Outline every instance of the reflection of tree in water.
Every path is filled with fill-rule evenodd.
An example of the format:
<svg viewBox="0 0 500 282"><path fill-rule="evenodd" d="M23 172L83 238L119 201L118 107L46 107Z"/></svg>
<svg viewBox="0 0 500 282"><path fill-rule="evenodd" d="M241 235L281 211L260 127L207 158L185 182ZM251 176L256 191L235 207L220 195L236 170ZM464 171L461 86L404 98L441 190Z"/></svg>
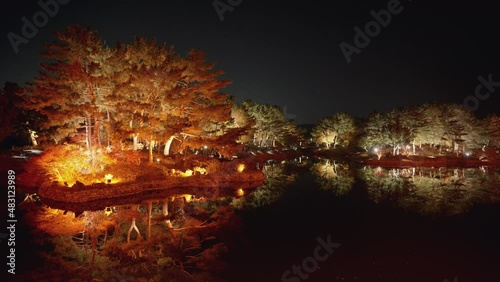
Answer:
<svg viewBox="0 0 500 282"><path fill-rule="evenodd" d="M421 168L387 169L366 167L359 170L359 176L366 184L371 199L377 203L389 203L410 211L418 212L423 214L444 215L454 215L466 212L474 203L495 202L500 200L499 173L498 169L488 168Z"/></svg>
<svg viewBox="0 0 500 282"><path fill-rule="evenodd" d="M44 267L33 270L23 278L35 281L93 281L121 281L119 277L130 277L130 281L222 281L216 276L227 267L221 258L236 239L238 230L242 230L240 218L233 212L230 197L211 200L196 198L192 195L180 195L164 199L147 201L140 204L112 207L103 211L88 211L78 215L32 203L23 204L22 208L26 211L26 223L34 229L38 236L33 244L39 248L39 254L42 258ZM52 265L55 271L49 271L45 265ZM74 276L74 280L65 278Z"/></svg>
<svg viewBox="0 0 500 282"><path fill-rule="evenodd" d="M322 160L316 163L311 166L311 173L315 176L315 180L322 189L326 190L330 190L339 196L347 194L351 189L355 181L354 172L350 169L348 164L342 163L338 163L333 160Z"/></svg>
<svg viewBox="0 0 500 282"><path fill-rule="evenodd" d="M288 186L294 182L297 178L297 174L294 170L294 165L286 162L279 163L266 163L263 168L266 178L264 185L258 188L246 197L235 200L234 203L235 207L240 209L247 208L256 208L271 204L280 199Z"/></svg>

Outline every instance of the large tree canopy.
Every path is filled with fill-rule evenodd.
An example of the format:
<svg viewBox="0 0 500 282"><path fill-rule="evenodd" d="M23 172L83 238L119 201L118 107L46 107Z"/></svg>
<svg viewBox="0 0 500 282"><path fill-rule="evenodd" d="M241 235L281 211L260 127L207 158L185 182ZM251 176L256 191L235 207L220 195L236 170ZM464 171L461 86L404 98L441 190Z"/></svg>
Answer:
<svg viewBox="0 0 500 282"><path fill-rule="evenodd" d="M29 83L24 96L25 100L24 107L37 111L47 117L47 121L41 125L44 130L54 129L54 138L58 140L75 134L78 128L85 127L88 132L86 142L90 147L96 139L98 131L91 128L100 120L99 113L107 92L101 90L106 81L105 72L106 61L110 56L111 52L97 36L96 32L77 26L71 26L61 33L56 34L59 41L47 45L47 49L42 55L49 60L41 64L41 70L39 76L33 82Z"/></svg>
<svg viewBox="0 0 500 282"><path fill-rule="evenodd" d="M273 147L279 144L283 146L285 145L298 144L305 133L292 121L288 119L282 109L276 105L262 104L247 100L242 103L242 107L253 122L253 129L251 133L254 145L261 147Z"/></svg>
<svg viewBox="0 0 500 282"><path fill-rule="evenodd" d="M320 120L319 123L314 126L312 133L314 140L319 144L326 144L327 149L328 147L329 149L331 144L335 148L339 144L347 146L350 142L355 133L356 129L355 123L353 117L346 113L338 112L330 117L326 117Z"/></svg>
<svg viewBox="0 0 500 282"><path fill-rule="evenodd" d="M85 131L85 142L88 147L112 146L121 147L121 142L130 138L134 139L134 149L139 140L144 140L151 148L160 143L165 144L165 154L168 154L172 140L176 137L209 139L216 135L223 134L217 126L231 119L232 97L220 92L231 81L218 79L224 72L214 70L215 64L206 62L206 55L201 51L191 49L185 57L178 54L172 48L153 40L137 37L131 44L119 43L113 48L106 46L103 40L97 38L97 32L81 26L70 26L63 32L56 34L58 41L47 45L47 51L42 54L49 60L41 65L42 69L39 76L25 88L23 106L39 112L48 119L41 127L47 132L53 132L53 139L58 140L75 135L79 131Z"/></svg>

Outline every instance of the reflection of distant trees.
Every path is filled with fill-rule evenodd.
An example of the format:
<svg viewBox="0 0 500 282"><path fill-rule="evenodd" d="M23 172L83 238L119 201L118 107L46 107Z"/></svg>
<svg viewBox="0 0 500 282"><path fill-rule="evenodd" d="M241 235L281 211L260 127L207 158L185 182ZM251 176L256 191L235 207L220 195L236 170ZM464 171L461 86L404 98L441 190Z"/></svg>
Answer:
<svg viewBox="0 0 500 282"><path fill-rule="evenodd" d="M466 212L474 203L496 201L500 200L499 171L491 168L419 168L388 169L365 167L358 171L359 178L365 182L370 198L377 203L382 203L386 202L408 210L425 214L446 215L460 214Z"/></svg>
<svg viewBox="0 0 500 282"><path fill-rule="evenodd" d="M321 188L325 190L329 190L333 191L337 195L343 195L348 193L351 189L355 181L354 172L350 169L348 164L342 163L338 163L333 160L322 160L316 163L311 166L311 173L315 176L315 180Z"/></svg>
<svg viewBox="0 0 500 282"><path fill-rule="evenodd" d="M275 202L281 198L286 188L296 180L298 174L294 170L291 164L284 162L279 163L269 162L264 165L263 170L266 176L266 179L264 185L258 188L245 198L241 198L235 201L236 208L255 208L271 204Z"/></svg>

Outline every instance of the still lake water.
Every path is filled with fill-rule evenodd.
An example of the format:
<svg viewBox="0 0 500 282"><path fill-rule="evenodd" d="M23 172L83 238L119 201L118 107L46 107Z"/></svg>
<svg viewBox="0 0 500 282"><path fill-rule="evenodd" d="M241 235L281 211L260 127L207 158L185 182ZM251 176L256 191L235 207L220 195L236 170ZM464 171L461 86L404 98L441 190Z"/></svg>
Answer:
<svg viewBox="0 0 500 282"><path fill-rule="evenodd" d="M230 281L289 281L446 281L495 281L500 281L500 172L498 168L440 169L425 168L387 169L348 165L323 159L296 173L296 180L290 182L279 196L270 194L277 201L242 213L251 243L246 247L232 250ZM328 236L340 246L322 262L312 259L319 238L326 240ZM292 166L287 170L280 165L281 173L288 176L295 170ZM301 266L301 273L293 274L293 265ZM282 276L287 269L291 272Z"/></svg>
<svg viewBox="0 0 500 282"><path fill-rule="evenodd" d="M215 241L228 247L221 254L204 256L196 263L191 264L189 255L178 254L179 261L184 260L185 269L193 274L204 268L212 274L196 281L283 281L287 282L312 281L446 281L475 282L500 281L500 168L419 168L389 169L344 163L332 160L295 160L276 163L269 163L263 167L267 177L265 186L231 197L219 191L208 190L199 195L170 197L168 209L174 228L186 228L203 225L207 222L222 222L226 227L218 231L213 225L206 229L188 229L175 232L201 232L192 237L187 236L181 253L190 248L188 240L202 251L206 242ZM114 211L120 227L109 233L109 238L115 238L119 244L125 244L131 217L138 218L137 225L144 238L147 231L146 218L147 206L143 203L139 209L119 206ZM153 277L154 269L150 268L145 272L140 267L131 267L121 269L120 276L96 273L94 281L145 281ZM159 247L169 236L162 217L162 205L166 197L153 200L152 238L157 237ZM173 268L166 256L172 254L172 249L160 255L151 251L158 263ZM78 256L67 254L70 263L88 263L84 252ZM191 281L175 278L176 273L163 276L159 281ZM112 256L100 236L100 254ZM231 206L221 213L231 213L211 221L217 211ZM67 241L57 239L61 242L61 248L68 248ZM138 260L121 257L121 261L134 262ZM199 212L201 208L211 211L206 214Z"/></svg>

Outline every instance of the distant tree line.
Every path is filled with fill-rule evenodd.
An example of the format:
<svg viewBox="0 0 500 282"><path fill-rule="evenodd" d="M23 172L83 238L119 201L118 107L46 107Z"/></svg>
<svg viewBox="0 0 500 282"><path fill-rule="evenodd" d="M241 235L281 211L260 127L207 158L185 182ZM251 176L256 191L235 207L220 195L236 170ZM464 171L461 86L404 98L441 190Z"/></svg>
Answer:
<svg viewBox="0 0 500 282"><path fill-rule="evenodd" d="M313 127L312 136L317 145L328 148L340 145L347 147L359 147L367 151L374 150L377 154L388 149L392 155L407 154L416 154L416 151L425 148L437 148L440 152L445 148L457 154L464 153L468 150L479 149L484 150L489 147L500 147L500 118L494 114L482 119L477 118L474 114L462 105L451 104L427 103L418 106L398 108L384 113L375 112L364 119L357 119L345 113L336 113L332 116L323 118Z"/></svg>

